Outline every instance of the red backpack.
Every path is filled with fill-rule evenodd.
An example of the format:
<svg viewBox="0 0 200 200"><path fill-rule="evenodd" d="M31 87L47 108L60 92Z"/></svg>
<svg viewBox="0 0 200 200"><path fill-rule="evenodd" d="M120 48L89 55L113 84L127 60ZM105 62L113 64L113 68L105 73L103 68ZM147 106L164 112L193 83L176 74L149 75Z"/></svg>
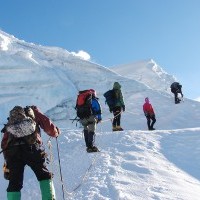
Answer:
<svg viewBox="0 0 200 200"><path fill-rule="evenodd" d="M92 109L92 95L94 90L85 90L83 91L79 91L79 93L77 97L76 105L77 115L80 119L87 118L88 118L93 114Z"/></svg>

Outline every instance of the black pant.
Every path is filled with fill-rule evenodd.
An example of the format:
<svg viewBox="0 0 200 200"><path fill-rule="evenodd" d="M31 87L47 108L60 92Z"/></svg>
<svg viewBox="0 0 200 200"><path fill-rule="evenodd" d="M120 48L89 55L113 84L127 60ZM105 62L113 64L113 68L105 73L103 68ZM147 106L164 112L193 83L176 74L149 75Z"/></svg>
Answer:
<svg viewBox="0 0 200 200"><path fill-rule="evenodd" d="M174 93L175 103L179 103L180 101L180 99L178 97L178 93Z"/></svg>
<svg viewBox="0 0 200 200"><path fill-rule="evenodd" d="M90 131L89 133L89 131L84 129L84 135L86 147L90 147L89 148L93 147L94 141L94 137L95 133Z"/></svg>
<svg viewBox="0 0 200 200"><path fill-rule="evenodd" d="M150 115L152 116L148 115L146 116L147 120L147 125L149 130L152 130L154 125L156 121L155 115Z"/></svg>
<svg viewBox="0 0 200 200"><path fill-rule="evenodd" d="M118 126L120 126L121 116L121 112L120 114L121 110L121 107L115 107L113 110L114 119L113 120L113 124L112 122L113 126L113 127Z"/></svg>
<svg viewBox="0 0 200 200"><path fill-rule="evenodd" d="M178 94L179 92L183 97L182 93L183 92L179 90L175 90L171 89L171 92L174 94L175 104L180 103L181 100L179 99Z"/></svg>
<svg viewBox="0 0 200 200"><path fill-rule="evenodd" d="M6 160L10 171L9 186L8 184L7 192L16 192L21 190L23 186L23 181L24 169L27 164L32 169L36 176L38 180L39 181L49 179L51 178L51 174L48 170L45 164L44 150L40 149L41 148L37 145L31 145L24 144L20 145L16 145L9 147L7 154Z"/></svg>

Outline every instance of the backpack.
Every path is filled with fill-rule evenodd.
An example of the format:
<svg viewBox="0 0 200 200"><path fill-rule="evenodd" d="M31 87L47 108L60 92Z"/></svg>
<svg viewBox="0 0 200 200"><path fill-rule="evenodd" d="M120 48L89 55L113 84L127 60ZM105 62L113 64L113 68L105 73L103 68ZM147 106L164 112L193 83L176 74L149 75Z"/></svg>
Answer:
<svg viewBox="0 0 200 200"><path fill-rule="evenodd" d="M32 144L36 141L37 135L36 131L37 125L36 125L34 113L31 107L22 108L21 106L15 106L10 112L9 119L8 117L8 122L5 126L5 131L10 134L9 135L8 143L13 142L13 143L17 142L24 141L25 143Z"/></svg>
<svg viewBox="0 0 200 200"><path fill-rule="evenodd" d="M170 87L172 88L170 89L177 89L177 86L180 84L177 82L173 82Z"/></svg>
<svg viewBox="0 0 200 200"><path fill-rule="evenodd" d="M116 102L116 97L114 89L110 90L109 90L105 93L104 94L105 100L106 98L105 102L108 106L111 111L115 106Z"/></svg>
<svg viewBox="0 0 200 200"><path fill-rule="evenodd" d="M181 85L177 82L173 82L175 83L172 83L170 87L171 87L171 91L174 92L179 92L177 91L181 90L182 86L183 85Z"/></svg>
<svg viewBox="0 0 200 200"><path fill-rule="evenodd" d="M92 90L86 90L82 91L79 91L79 93L77 97L76 105L77 117L79 117L81 119L85 118L89 118L93 113L92 108L92 95L94 90L90 91Z"/></svg>

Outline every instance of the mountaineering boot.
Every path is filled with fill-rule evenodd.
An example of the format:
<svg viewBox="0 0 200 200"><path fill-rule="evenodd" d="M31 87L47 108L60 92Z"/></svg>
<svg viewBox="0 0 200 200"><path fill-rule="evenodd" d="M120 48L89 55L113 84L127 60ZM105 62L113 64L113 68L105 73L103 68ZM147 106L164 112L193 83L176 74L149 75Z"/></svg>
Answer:
<svg viewBox="0 0 200 200"><path fill-rule="evenodd" d="M88 153L97 152L99 152L99 149L95 146L91 146L93 147L88 147L87 150Z"/></svg>
<svg viewBox="0 0 200 200"><path fill-rule="evenodd" d="M123 131L123 128L120 127L122 126L118 126L116 127L117 131Z"/></svg>
<svg viewBox="0 0 200 200"><path fill-rule="evenodd" d="M175 101L175 104L177 104L181 102L181 99L177 98Z"/></svg>
<svg viewBox="0 0 200 200"><path fill-rule="evenodd" d="M21 192L7 192L7 200L21 200Z"/></svg>
<svg viewBox="0 0 200 200"><path fill-rule="evenodd" d="M93 152L92 151L92 148L91 147L87 147L86 151L89 153Z"/></svg>
<svg viewBox="0 0 200 200"><path fill-rule="evenodd" d="M55 193L55 191L53 183L51 179L49 179L40 181L39 180L41 193L42 197L42 200L56 200Z"/></svg>
<svg viewBox="0 0 200 200"><path fill-rule="evenodd" d="M95 146L92 147L93 151L94 152L99 152L99 149Z"/></svg>
<svg viewBox="0 0 200 200"><path fill-rule="evenodd" d="M117 127L115 126L113 126L112 129L112 131L117 131Z"/></svg>

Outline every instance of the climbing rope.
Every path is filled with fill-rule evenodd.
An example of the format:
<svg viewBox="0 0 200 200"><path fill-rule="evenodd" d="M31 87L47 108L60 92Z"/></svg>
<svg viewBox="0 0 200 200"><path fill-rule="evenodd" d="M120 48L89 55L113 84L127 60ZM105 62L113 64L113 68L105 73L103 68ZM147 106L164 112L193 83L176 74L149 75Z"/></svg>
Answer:
<svg viewBox="0 0 200 200"><path fill-rule="evenodd" d="M112 117L105 120L102 120L101 123L108 122L106 121L111 121L111 123L114 119L115 118L121 114L122 112L121 110L118 114Z"/></svg>
<svg viewBox="0 0 200 200"><path fill-rule="evenodd" d="M64 188L66 193L69 195L71 195L75 194L76 190L77 190L82 186L84 182L86 182L87 179L91 169L93 167L97 160L97 153L92 160L91 164L89 166L86 170L83 176L82 177L81 181L80 182L77 186L74 187L71 192L67 191L66 188Z"/></svg>

